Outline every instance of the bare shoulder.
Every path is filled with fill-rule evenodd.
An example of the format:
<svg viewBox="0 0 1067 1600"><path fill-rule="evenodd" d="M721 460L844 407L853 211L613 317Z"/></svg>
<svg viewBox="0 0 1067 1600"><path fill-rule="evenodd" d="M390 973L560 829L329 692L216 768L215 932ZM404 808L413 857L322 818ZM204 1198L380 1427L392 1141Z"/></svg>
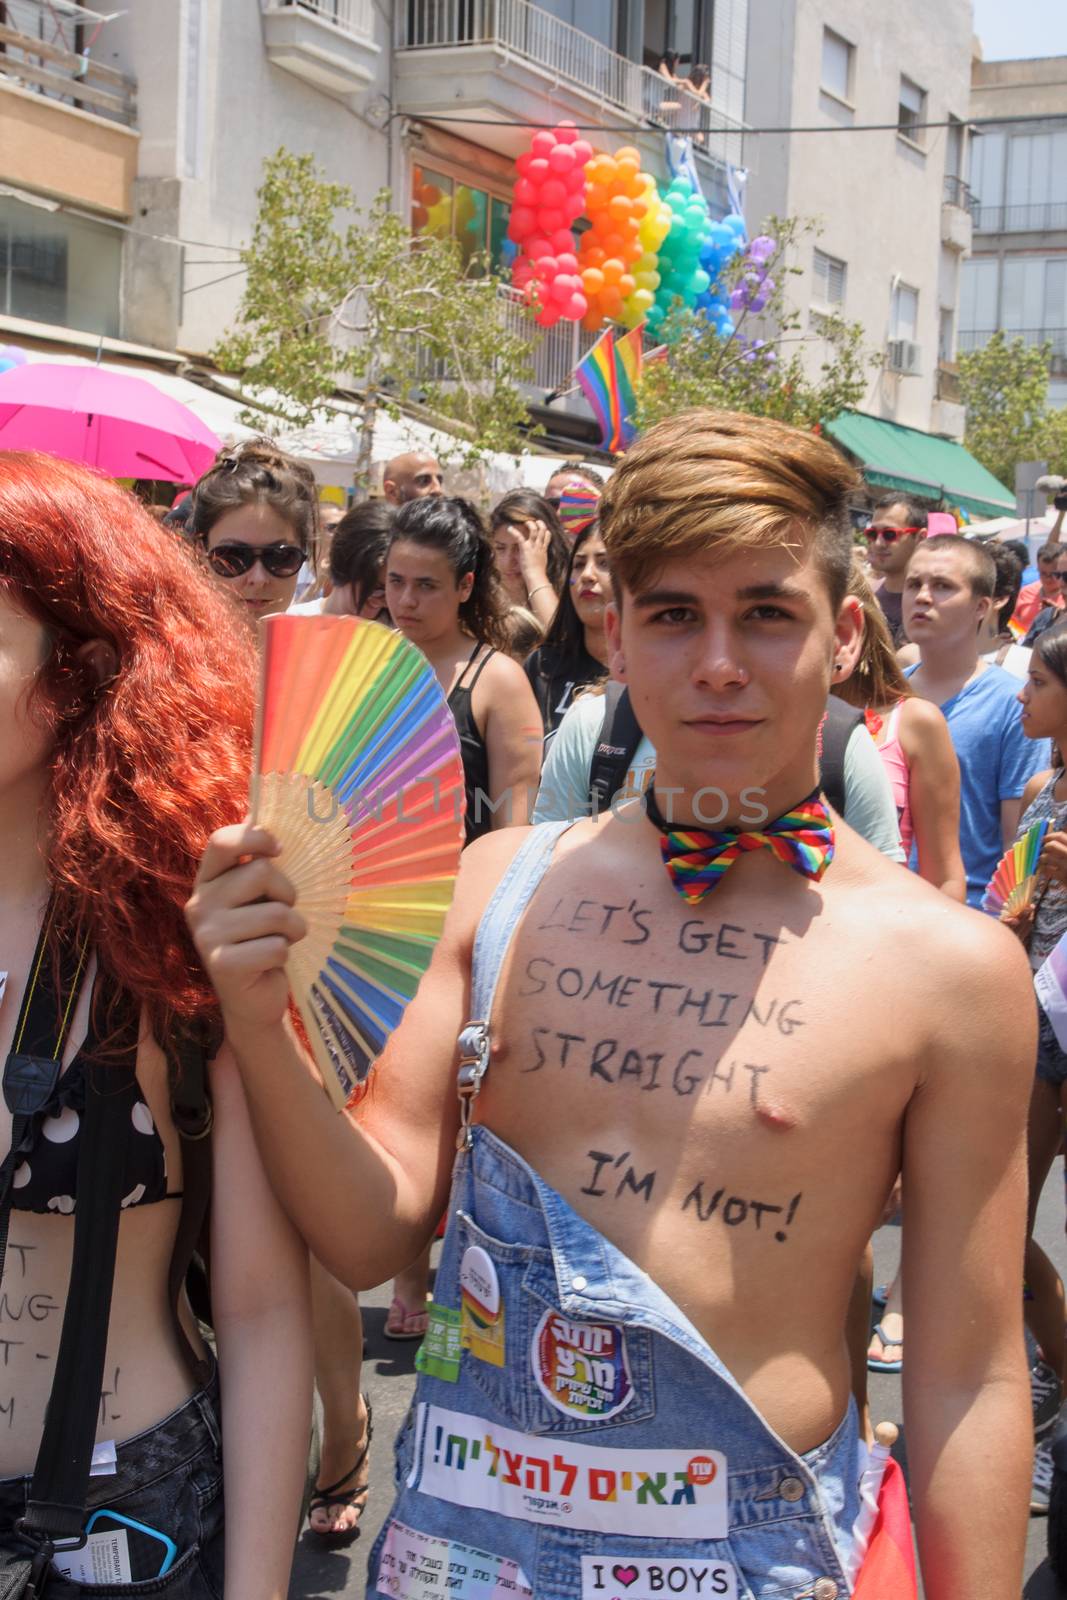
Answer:
<svg viewBox="0 0 1067 1600"><path fill-rule="evenodd" d="M529 687L527 676L520 664L500 651L496 651L487 661L478 681L478 687L485 685L493 690L514 690L521 685Z"/></svg>
<svg viewBox="0 0 1067 1600"><path fill-rule="evenodd" d="M448 914L445 937L450 941L465 947L472 945L475 932L489 902L519 849L532 836L534 829L526 825L496 829L472 842L462 852L452 903Z"/></svg>
<svg viewBox="0 0 1067 1600"><path fill-rule="evenodd" d="M940 730L947 729L947 722L940 708L932 702L913 694L903 701L901 715L901 732L913 731L921 735Z"/></svg>

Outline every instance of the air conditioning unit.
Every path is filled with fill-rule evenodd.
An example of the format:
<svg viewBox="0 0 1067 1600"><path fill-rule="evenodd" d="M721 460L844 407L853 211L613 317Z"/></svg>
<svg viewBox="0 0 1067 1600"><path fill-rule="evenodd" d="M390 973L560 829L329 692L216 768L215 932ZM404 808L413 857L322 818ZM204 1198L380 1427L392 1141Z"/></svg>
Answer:
<svg viewBox="0 0 1067 1600"><path fill-rule="evenodd" d="M921 362L921 347L913 341L901 339L888 341L886 364L888 370L904 375L919 375Z"/></svg>

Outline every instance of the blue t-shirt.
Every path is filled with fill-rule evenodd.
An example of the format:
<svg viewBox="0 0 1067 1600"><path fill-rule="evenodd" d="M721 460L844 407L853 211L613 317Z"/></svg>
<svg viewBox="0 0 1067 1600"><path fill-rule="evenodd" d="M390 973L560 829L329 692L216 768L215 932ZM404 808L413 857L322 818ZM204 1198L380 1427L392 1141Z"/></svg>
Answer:
<svg viewBox="0 0 1067 1600"><path fill-rule="evenodd" d="M1004 852L1000 810L1001 801L1019 798L1032 775L1051 766L1049 741L1029 739L1021 729L1017 679L993 664L940 707L946 719L960 767L960 847L966 873L968 904L979 908L986 888Z"/></svg>

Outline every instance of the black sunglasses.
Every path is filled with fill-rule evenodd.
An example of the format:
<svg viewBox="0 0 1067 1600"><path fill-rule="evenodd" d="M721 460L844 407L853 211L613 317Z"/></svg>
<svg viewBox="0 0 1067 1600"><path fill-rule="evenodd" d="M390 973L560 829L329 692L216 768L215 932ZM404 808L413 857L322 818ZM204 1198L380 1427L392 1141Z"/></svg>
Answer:
<svg viewBox="0 0 1067 1600"><path fill-rule="evenodd" d="M260 547L238 542L220 544L207 552L207 559L215 573L225 578L232 578L247 574L258 559L270 575L276 578L292 577L298 572L305 559L305 553L298 545L282 542Z"/></svg>

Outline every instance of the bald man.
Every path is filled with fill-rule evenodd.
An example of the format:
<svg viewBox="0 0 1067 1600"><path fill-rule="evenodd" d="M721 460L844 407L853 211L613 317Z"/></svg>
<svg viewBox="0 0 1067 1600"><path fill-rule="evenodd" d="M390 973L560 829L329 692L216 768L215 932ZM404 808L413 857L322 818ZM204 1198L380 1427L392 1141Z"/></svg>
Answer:
<svg viewBox="0 0 1067 1600"><path fill-rule="evenodd" d="M443 494L443 474L441 466L432 454L420 452L408 452L395 457L386 463L383 475L383 492L385 499L394 505L401 506L412 500L426 496Z"/></svg>

